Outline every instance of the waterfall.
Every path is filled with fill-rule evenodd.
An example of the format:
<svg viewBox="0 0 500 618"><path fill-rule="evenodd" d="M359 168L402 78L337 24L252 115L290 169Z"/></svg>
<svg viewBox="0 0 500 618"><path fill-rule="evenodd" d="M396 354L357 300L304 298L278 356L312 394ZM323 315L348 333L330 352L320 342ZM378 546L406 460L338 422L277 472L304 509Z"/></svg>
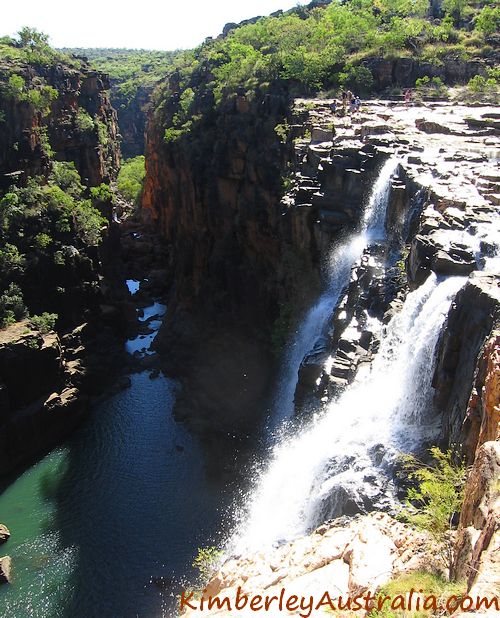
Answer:
<svg viewBox="0 0 500 618"><path fill-rule="evenodd" d="M372 242L382 239L385 235L385 218L391 187L391 180L399 165L399 160L391 156L382 167L369 198L359 227L353 234L334 246L329 256L327 266L327 288L313 307L309 310L286 350L284 366L280 377L276 395L273 404L273 413L267 428L271 433L293 414L293 403L300 364L308 352L312 350L315 343L325 330L327 322L340 298L343 291L348 284L352 266L360 258L364 251Z"/></svg>
<svg viewBox="0 0 500 618"><path fill-rule="evenodd" d="M402 312L394 317L388 326L370 373L360 377L336 400L329 403L298 436L287 438L275 446L269 464L257 481L248 502L246 512L230 545L230 550L239 553L260 549L279 541L293 538L310 530L323 521L339 514L339 503L347 497L352 503L365 505L375 491L381 491L388 503L394 499L391 475L387 467L399 451L410 451L434 435L437 428L431 405L431 384L434 350L438 337L453 298L465 281L462 277L453 277L440 281L432 273L422 286L408 296Z"/></svg>

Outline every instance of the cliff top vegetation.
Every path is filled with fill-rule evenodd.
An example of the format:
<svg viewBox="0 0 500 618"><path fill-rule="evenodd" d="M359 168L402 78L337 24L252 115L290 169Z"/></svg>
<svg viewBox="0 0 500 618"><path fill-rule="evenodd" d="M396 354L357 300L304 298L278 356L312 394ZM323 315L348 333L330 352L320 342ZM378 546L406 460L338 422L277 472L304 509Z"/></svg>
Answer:
<svg viewBox="0 0 500 618"><path fill-rule="evenodd" d="M158 93L158 110L162 114L162 102L178 98L177 108L171 104L163 117L166 130L166 141L174 141L190 131L193 120L206 113L212 98L212 107L239 92L251 97L255 94L263 95L279 85L293 96L310 95L323 91L349 88L364 96L381 89L373 73L374 63L384 60L405 59L427 69L433 77L442 72L446 79L445 64L473 64L485 79L499 80L494 68L498 60L500 8L488 0L443 0L437 3L426 0L350 0L346 2L335 1L323 6L300 6L285 13L261 18L243 25L227 26L222 36L208 40L195 50L176 54L172 59L169 78Z"/></svg>

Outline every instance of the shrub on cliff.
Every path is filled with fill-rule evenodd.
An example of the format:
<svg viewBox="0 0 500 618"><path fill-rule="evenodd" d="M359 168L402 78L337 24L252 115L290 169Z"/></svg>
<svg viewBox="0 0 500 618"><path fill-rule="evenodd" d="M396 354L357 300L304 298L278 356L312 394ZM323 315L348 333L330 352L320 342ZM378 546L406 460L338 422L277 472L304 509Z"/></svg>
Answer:
<svg viewBox="0 0 500 618"><path fill-rule="evenodd" d="M30 318L30 325L41 333L45 334L53 330L55 325L58 318L58 315L54 313L43 312L41 315L35 315Z"/></svg>
<svg viewBox="0 0 500 618"><path fill-rule="evenodd" d="M407 492L406 507L402 514L402 518L419 528L427 531L440 551L445 564L451 573L453 562L453 543L450 537L450 530L454 527L457 516L462 506L466 468L462 460L451 450L443 452L436 446L429 450L432 457L432 464L423 463L412 456L405 457L404 467L410 479L415 484Z"/></svg>
<svg viewBox="0 0 500 618"><path fill-rule="evenodd" d="M475 21L475 28L487 35L493 34L500 31L500 6L484 6Z"/></svg>
<svg viewBox="0 0 500 618"><path fill-rule="evenodd" d="M5 96L19 102L25 102L29 103L35 112L38 112L45 116L49 114L52 102L56 100L59 94L56 89L48 85L37 85L29 88L24 79L21 75L14 73L9 78L6 85L3 86L3 92Z"/></svg>
<svg viewBox="0 0 500 618"><path fill-rule="evenodd" d="M97 199L95 193L91 192L92 199L87 199L79 174L72 163L55 162L53 172L48 181L43 178L30 178L24 187L12 186L0 200L0 293L2 293L0 319L4 325L25 317L27 309L43 313L45 298L58 296L58 289L63 289L59 280L73 281L76 286L83 272L88 272L89 260L84 257L90 248L100 243L103 228L107 222L93 204ZM83 270L78 268L85 262ZM102 188L98 195L104 195Z"/></svg>
<svg viewBox="0 0 500 618"><path fill-rule="evenodd" d="M27 315L27 309L23 297L21 289L16 283L11 283L0 295L0 326L3 327L10 325L23 318Z"/></svg>
<svg viewBox="0 0 500 618"><path fill-rule="evenodd" d="M223 552L214 546L209 546L211 547L199 548L197 555L191 565L198 571L201 585L205 585L210 579L219 566L223 555Z"/></svg>

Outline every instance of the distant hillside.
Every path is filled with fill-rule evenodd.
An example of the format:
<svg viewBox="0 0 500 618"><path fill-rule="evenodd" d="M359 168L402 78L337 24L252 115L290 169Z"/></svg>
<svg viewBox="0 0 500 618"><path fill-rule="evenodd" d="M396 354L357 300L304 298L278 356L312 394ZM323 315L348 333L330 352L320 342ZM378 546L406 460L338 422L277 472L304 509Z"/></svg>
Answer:
<svg viewBox="0 0 500 618"><path fill-rule="evenodd" d="M120 130L122 137L121 148L124 158L134 157L144 153L144 138L147 109L152 91L156 85L169 71L178 52L153 51L128 49L96 48L64 48L59 52L69 55L74 55L78 58L86 58L96 69L109 75L111 86L111 98L113 106L117 111Z"/></svg>

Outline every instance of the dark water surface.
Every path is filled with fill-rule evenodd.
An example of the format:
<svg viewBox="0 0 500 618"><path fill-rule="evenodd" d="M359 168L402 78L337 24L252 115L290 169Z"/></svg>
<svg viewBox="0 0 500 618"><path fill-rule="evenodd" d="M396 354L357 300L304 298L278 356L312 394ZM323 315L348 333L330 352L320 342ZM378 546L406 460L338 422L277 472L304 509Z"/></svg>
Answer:
<svg viewBox="0 0 500 618"><path fill-rule="evenodd" d="M13 564L13 584L0 587L0 617L5 618L132 618L175 616L174 595L181 591L180 579L190 575L192 562L198 548L217 543L216 532L223 528L232 498L220 450L215 458L171 416L176 384L162 375L153 380L146 371L131 375L131 387L95 407L89 420L64 446L55 450L17 479L0 497L0 521L10 528L13 537L2 548L2 555L11 555ZM152 336L127 343L130 352L150 344ZM156 304L142 319L155 314L161 305ZM151 323L156 327L161 323L158 319Z"/></svg>

